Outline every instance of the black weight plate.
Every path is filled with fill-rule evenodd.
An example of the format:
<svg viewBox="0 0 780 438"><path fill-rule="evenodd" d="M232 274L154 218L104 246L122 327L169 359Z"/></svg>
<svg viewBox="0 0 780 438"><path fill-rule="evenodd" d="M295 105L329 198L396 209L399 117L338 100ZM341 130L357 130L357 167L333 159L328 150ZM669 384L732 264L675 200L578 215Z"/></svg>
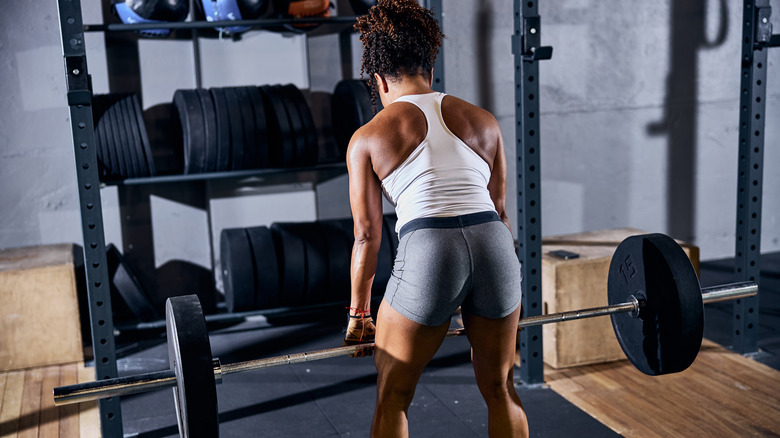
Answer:
<svg viewBox="0 0 780 438"><path fill-rule="evenodd" d="M117 173L114 155L110 149L110 146L105 131L106 119L104 113L96 124L95 128L96 144L99 162L99 165L102 165L102 169L100 172L102 180L111 180L117 178Z"/></svg>
<svg viewBox="0 0 780 438"><path fill-rule="evenodd" d="M151 146L143 117L143 112L138 99L137 95L133 94L131 97L132 110L134 114L135 125L140 136L141 146L144 158L145 167L149 176L156 176L156 169L153 156L151 150Z"/></svg>
<svg viewBox="0 0 780 438"><path fill-rule="evenodd" d="M170 368L176 373L177 385L173 390L180 437L215 437L219 436L218 403L211 348L202 309L196 295L170 297L166 302L166 328Z"/></svg>
<svg viewBox="0 0 780 438"><path fill-rule="evenodd" d="M123 149L126 159L126 164L129 174L128 176L135 178L140 176L140 170L138 167L134 144L127 120L126 112L125 97L120 98L112 107L114 111L115 120L117 127L117 138L119 142L119 146Z"/></svg>
<svg viewBox="0 0 780 438"><path fill-rule="evenodd" d="M338 82L331 97L331 118L334 135L337 145L342 156L345 156L349 142L354 132L365 123L362 104L360 103L360 99L366 99L365 87L356 80L349 79Z"/></svg>
<svg viewBox="0 0 780 438"><path fill-rule="evenodd" d="M240 102L239 108L240 108L242 124L244 131L244 169L252 169L256 167L256 151L255 146L256 142L255 135L255 120L251 101L248 93L245 87L235 87L234 89Z"/></svg>
<svg viewBox="0 0 780 438"><path fill-rule="evenodd" d="M217 139L217 144L216 171L226 171L230 170L231 153L231 133L230 118L228 104L224 91L220 88L211 88L210 92L214 103L215 111Z"/></svg>
<svg viewBox="0 0 780 438"><path fill-rule="evenodd" d="M220 240L220 258L226 307L231 312L236 312L254 309L254 279L252 257L252 252L247 234L243 228L222 229Z"/></svg>
<svg viewBox="0 0 780 438"><path fill-rule="evenodd" d="M196 91L201 107L204 121L205 139L205 147L206 145L203 167L204 172L213 172L216 170L218 147L218 139L216 115L213 100L209 91L204 89L197 89Z"/></svg>
<svg viewBox="0 0 780 438"><path fill-rule="evenodd" d="M306 289L306 246L299 230L299 223L273 223L271 228L277 253L281 283L279 304L285 306L294 306L300 304Z"/></svg>
<svg viewBox="0 0 780 438"><path fill-rule="evenodd" d="M255 168L264 168L268 167L268 154L269 142L266 110L261 93L257 87L244 87L249 97L253 111L255 124L255 148Z"/></svg>
<svg viewBox="0 0 780 438"><path fill-rule="evenodd" d="M260 89L265 105L268 124L269 142L269 166L274 167L285 167L292 166L295 158L294 154L295 150L292 137L290 130L290 125L283 102L273 91L270 86L261 86Z"/></svg>
<svg viewBox="0 0 780 438"><path fill-rule="evenodd" d="M631 296L645 297L645 305L640 311L638 319L626 313L611 315L616 336L626 356L637 369L648 375L659 375L683 371L692 364L700 349L703 333L703 306L701 290L695 270L681 247L670 237L660 234L650 234L629 237L618 246L610 264L608 282L609 305L631 302Z"/></svg>
<svg viewBox="0 0 780 438"><path fill-rule="evenodd" d="M130 164L130 159L126 149L122 142L122 135L120 131L120 124L118 120L119 115L117 113L118 105L115 101L106 112L104 116L107 122L106 127L108 128L106 132L109 143L116 154L120 178L130 178L133 176Z"/></svg>
<svg viewBox="0 0 780 438"><path fill-rule="evenodd" d="M393 260L393 255L391 247L391 236L383 222L382 227L382 238L379 250L377 256L377 265L372 290L374 295L381 294L383 293L391 276Z"/></svg>
<svg viewBox="0 0 780 438"><path fill-rule="evenodd" d="M302 135L304 136L306 143L305 158L302 164L311 166L316 165L318 159L319 149L317 133L312 112L305 98L300 90L294 84L289 84L285 86L287 94L295 105L301 118L302 128Z"/></svg>
<svg viewBox="0 0 780 438"><path fill-rule="evenodd" d="M287 115L294 146L294 166L302 166L306 165L306 151L307 153L306 137L303 132L303 126L301 116L299 115L297 107L293 101L293 96L291 96L288 89L279 85L275 85L272 89L282 101Z"/></svg>
<svg viewBox="0 0 780 438"><path fill-rule="evenodd" d="M277 256L272 234L270 230L264 226L256 227L247 228L246 231L252 251L254 270L255 308L260 309L271 308L278 305L280 289L279 266L277 262Z"/></svg>
<svg viewBox="0 0 780 438"><path fill-rule="evenodd" d="M132 105L129 96L118 102L120 108L121 120L125 133L125 138L123 142L131 157L132 166L135 177L140 177L147 176L145 169L145 163L142 163L142 154L140 142L140 136L133 125L134 117L132 113Z"/></svg>
<svg viewBox="0 0 780 438"><path fill-rule="evenodd" d="M326 301L331 302L341 302L350 300L350 268L352 247L348 243L347 237L344 229L335 221L329 220L318 222L321 232L324 237L327 250L328 272L329 283L328 284L328 292L326 296Z"/></svg>
<svg viewBox="0 0 780 438"><path fill-rule="evenodd" d="M99 168L99 172L101 180L105 180L112 179L112 171L110 161L110 156L108 150L108 146L103 132L101 120L107 108L107 96L103 95L93 95L92 99L93 121L93 125L95 132L95 144Z"/></svg>
<svg viewBox="0 0 780 438"><path fill-rule="evenodd" d="M244 130L240 99L238 94L234 88L222 88L228 107L228 111L230 124L231 140L231 170L237 170L246 169L244 158L245 141L244 134Z"/></svg>
<svg viewBox="0 0 780 438"><path fill-rule="evenodd" d="M197 94L194 90L177 90L174 94L173 104L181 124L182 129L184 168L183 173L187 174L204 172L203 166L205 158L206 141L203 114Z"/></svg>
<svg viewBox="0 0 780 438"><path fill-rule="evenodd" d="M105 139L111 159L115 179L121 179L126 177L126 171L122 152L115 138L115 129L110 110L111 106L116 102L116 95L111 95L112 100L101 119Z"/></svg>
<svg viewBox="0 0 780 438"><path fill-rule="evenodd" d="M304 304L315 304L327 301L329 277L327 244L319 226L316 222L300 224L300 232L305 242L306 248L306 288L303 300Z"/></svg>
<svg viewBox="0 0 780 438"><path fill-rule="evenodd" d="M131 268L127 263L119 251L113 244L109 244L106 248L106 253L108 266L111 267L113 272L110 278L111 284L123 301L138 320L146 322L154 320L158 317L157 312Z"/></svg>
<svg viewBox="0 0 780 438"><path fill-rule="evenodd" d="M109 115L109 111L114 104L121 98L122 94L113 94L96 96L98 102L101 109L101 115L98 124L98 130L102 133L103 144L107 154L110 171L109 179L123 179L123 164L120 159L120 151L117 147L117 143L114 137L114 129L112 119Z"/></svg>

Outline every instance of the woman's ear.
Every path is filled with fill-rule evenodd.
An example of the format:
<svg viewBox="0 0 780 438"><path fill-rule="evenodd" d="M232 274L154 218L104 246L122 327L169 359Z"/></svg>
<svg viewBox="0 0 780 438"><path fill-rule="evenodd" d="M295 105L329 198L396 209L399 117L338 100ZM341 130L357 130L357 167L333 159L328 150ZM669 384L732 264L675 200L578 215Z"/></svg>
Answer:
<svg viewBox="0 0 780 438"><path fill-rule="evenodd" d="M378 74L379 73L374 73L374 78L378 88L379 93L382 94L386 94L389 92L389 88L387 82L384 77Z"/></svg>

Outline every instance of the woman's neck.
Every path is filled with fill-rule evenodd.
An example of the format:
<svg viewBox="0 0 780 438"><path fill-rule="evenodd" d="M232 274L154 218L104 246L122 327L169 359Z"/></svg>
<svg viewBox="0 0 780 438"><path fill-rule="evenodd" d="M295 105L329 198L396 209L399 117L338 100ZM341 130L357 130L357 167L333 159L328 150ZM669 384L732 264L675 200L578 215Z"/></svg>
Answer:
<svg viewBox="0 0 780 438"><path fill-rule="evenodd" d="M382 97L383 105L387 105L393 102L398 98L405 95L424 94L434 92L431 88L431 84L429 79L421 75L415 76L405 76L398 79L384 81L387 85L387 93L384 92L382 84L379 84L380 90L380 96Z"/></svg>

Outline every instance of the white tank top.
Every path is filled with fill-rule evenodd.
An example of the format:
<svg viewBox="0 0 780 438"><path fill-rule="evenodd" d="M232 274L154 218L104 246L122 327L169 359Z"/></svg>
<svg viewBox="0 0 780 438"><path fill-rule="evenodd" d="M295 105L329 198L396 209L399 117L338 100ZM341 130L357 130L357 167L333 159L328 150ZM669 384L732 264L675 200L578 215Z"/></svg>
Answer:
<svg viewBox="0 0 780 438"><path fill-rule="evenodd" d="M442 117L441 103L445 93L434 92L425 94L407 95L399 98L394 102L408 102L415 105L424 113L427 123L427 135L406 160L401 163L395 170L382 180L383 193L389 202L395 206L398 219L396 226L396 232L400 231L401 227L413 219L425 217L450 217L486 211L496 211L487 187L490 177L490 167L484 159L449 130Z"/></svg>

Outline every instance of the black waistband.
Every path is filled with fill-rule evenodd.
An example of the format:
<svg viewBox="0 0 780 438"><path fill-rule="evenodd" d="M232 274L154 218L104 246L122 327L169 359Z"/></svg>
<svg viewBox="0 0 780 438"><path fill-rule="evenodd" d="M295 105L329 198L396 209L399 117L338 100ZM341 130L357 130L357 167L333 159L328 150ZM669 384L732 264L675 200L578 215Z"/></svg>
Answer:
<svg viewBox="0 0 780 438"><path fill-rule="evenodd" d="M442 217L430 217L413 219L404 225L399 232L399 239L409 232L420 229L429 228L458 228L471 226L494 221L500 221L498 214L494 211L484 211L460 216Z"/></svg>

